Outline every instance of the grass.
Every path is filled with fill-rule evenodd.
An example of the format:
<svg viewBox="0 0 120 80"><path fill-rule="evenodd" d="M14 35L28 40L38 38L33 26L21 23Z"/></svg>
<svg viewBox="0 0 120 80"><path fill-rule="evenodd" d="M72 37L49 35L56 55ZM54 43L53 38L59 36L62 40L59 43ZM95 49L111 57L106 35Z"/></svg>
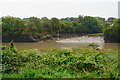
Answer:
<svg viewBox="0 0 120 80"><path fill-rule="evenodd" d="M92 47L93 48L75 49L76 48L68 49L28 49L24 50L16 51L15 47L12 46L11 48L2 47L3 63L4 63L3 70L2 78L118 78L118 70L120 70L118 66L118 54L117 50L109 50L99 49Z"/></svg>
<svg viewBox="0 0 120 80"><path fill-rule="evenodd" d="M95 36L104 36L104 34L102 33L96 33L94 34L89 34L88 37Z"/></svg>

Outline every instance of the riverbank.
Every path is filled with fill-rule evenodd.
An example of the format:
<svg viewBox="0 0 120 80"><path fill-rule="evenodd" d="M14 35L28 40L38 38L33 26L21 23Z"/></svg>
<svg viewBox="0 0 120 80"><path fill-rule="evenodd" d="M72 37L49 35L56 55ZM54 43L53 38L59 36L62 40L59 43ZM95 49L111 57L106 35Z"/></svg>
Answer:
<svg viewBox="0 0 120 80"><path fill-rule="evenodd" d="M37 42L42 41L53 40L57 40L58 36L56 33L56 35L42 34L2 34L2 42L12 42L10 41L14 40L14 42ZM89 35L87 34L59 34L60 39L64 39L69 38L79 37Z"/></svg>
<svg viewBox="0 0 120 80"><path fill-rule="evenodd" d="M52 40L53 39L51 35L43 34L45 35L37 34L2 34L2 42L12 42L10 41L14 40L14 42L35 42L48 40Z"/></svg>
<svg viewBox="0 0 120 80"><path fill-rule="evenodd" d="M2 34L2 42L12 42L10 41L14 40L14 42L36 42L50 40L57 40L57 38L58 36L56 35L42 34ZM59 37L62 39L64 39L74 37L79 37L83 35L81 34L60 34Z"/></svg>
<svg viewBox="0 0 120 80"><path fill-rule="evenodd" d="M42 41L53 40L57 40L58 36L56 35L42 34L2 34L2 42L12 42L10 41L14 40L14 42L37 42ZM78 37L84 36L93 37L103 37L106 44L107 43L119 43L119 41L120 41L118 37L120 36L114 37L113 35L113 38L107 36L102 33L96 33L94 34L59 34L60 39L64 39Z"/></svg>
<svg viewBox="0 0 120 80"><path fill-rule="evenodd" d="M105 33L104 38L105 43L120 43L120 35L116 34L116 35L111 34L111 35L106 34Z"/></svg>
<svg viewBox="0 0 120 80"><path fill-rule="evenodd" d="M95 49L94 45L90 47L92 48L73 49L75 48L69 49L28 49L17 51L14 46L15 45L10 44L10 48L3 47L2 49L3 59L3 69L2 78L118 78L118 56L118 51L116 50L111 50L97 49L97 46ZM13 53L14 51L14 55Z"/></svg>
<svg viewBox="0 0 120 80"><path fill-rule="evenodd" d="M98 33L94 34L88 34L88 37L94 37L92 36L96 37L100 36L103 37L105 35L102 33Z"/></svg>

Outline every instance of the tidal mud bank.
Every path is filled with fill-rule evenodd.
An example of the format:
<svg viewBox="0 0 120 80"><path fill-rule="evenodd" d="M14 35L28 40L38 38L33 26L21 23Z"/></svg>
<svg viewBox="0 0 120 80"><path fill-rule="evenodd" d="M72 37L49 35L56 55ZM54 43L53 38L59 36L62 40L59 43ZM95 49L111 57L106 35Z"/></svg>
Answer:
<svg viewBox="0 0 120 80"><path fill-rule="evenodd" d="M57 33L56 35L44 34L40 35L42 34L2 34L2 42L12 42L10 41L14 40L14 42L37 42L42 41L53 40L57 40L58 37L61 39L74 38L75 37L88 36L88 34L59 34L59 37Z"/></svg>
<svg viewBox="0 0 120 80"><path fill-rule="evenodd" d="M2 42L12 42L10 41L14 40L14 42L36 42L50 40L57 40L58 36L58 34L54 35L44 34L40 35L42 34L2 34ZM59 34L59 36L62 40L63 39L74 37L79 37L83 35L83 34ZM86 34L84 34L84 35L85 35Z"/></svg>
<svg viewBox="0 0 120 80"><path fill-rule="evenodd" d="M36 42L40 41L51 40L52 38L52 36L50 35L44 35L30 34L3 34L2 37L2 42L12 42L10 41L14 40L14 42Z"/></svg>

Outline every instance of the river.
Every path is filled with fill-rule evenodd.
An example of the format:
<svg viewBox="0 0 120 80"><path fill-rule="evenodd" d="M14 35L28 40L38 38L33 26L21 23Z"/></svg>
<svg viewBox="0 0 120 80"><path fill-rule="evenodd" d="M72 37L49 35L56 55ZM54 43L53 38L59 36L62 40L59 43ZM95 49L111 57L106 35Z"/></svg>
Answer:
<svg viewBox="0 0 120 80"><path fill-rule="evenodd" d="M59 41L53 40L46 41L34 42L16 42L14 43L16 48L18 49L22 49L35 48L43 49L46 48L61 48L65 49L70 48L83 48L87 47L90 43L95 43L99 45L100 47L98 48L110 49L114 49L118 48L118 43L104 43L104 41L103 37L93 37L84 36L80 37L76 37L72 38L63 39ZM4 43L1 44L3 45L7 45L5 46L9 47L9 43L8 42L4 42Z"/></svg>

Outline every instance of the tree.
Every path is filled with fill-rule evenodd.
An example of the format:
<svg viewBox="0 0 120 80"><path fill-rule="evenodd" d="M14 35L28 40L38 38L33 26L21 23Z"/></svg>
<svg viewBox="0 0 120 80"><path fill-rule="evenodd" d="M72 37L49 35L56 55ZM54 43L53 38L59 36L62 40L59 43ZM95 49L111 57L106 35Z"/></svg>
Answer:
<svg viewBox="0 0 120 80"><path fill-rule="evenodd" d="M74 22L73 21L74 32L79 33L84 33L85 30L83 26L82 27L82 23Z"/></svg>
<svg viewBox="0 0 120 80"><path fill-rule="evenodd" d="M62 18L59 20L64 21L77 21L77 18L71 17L70 18L68 17L66 18Z"/></svg>
<svg viewBox="0 0 120 80"><path fill-rule="evenodd" d="M52 24L53 28L53 32L55 33L59 33L60 31L61 26L60 21L56 18L51 18L51 20L50 20Z"/></svg>
<svg viewBox="0 0 120 80"><path fill-rule="evenodd" d="M19 20L17 18L9 16L4 16L6 17L2 17L2 30L3 34L6 33L10 34L14 34L16 32L18 23L19 23Z"/></svg>
<svg viewBox="0 0 120 80"><path fill-rule="evenodd" d="M117 18L109 17L107 20L107 22L115 22L113 21Z"/></svg>
<svg viewBox="0 0 120 80"><path fill-rule="evenodd" d="M20 34L24 34L25 32L25 30L27 26L28 21L23 20L19 20L19 22L17 28L16 33Z"/></svg>
<svg viewBox="0 0 120 80"><path fill-rule="evenodd" d="M78 19L77 20L78 23L83 23L84 21L84 16L79 15Z"/></svg>
<svg viewBox="0 0 120 80"><path fill-rule="evenodd" d="M105 42L115 42L120 43L120 37L119 39L120 35L120 19L115 19L113 25L112 25L108 27L104 30L104 36Z"/></svg>
<svg viewBox="0 0 120 80"><path fill-rule="evenodd" d="M104 21L105 23L105 18L99 17L95 17L96 19L100 21Z"/></svg>
<svg viewBox="0 0 120 80"><path fill-rule="evenodd" d="M101 27L98 26L98 22L97 21L94 17L86 16L85 15L83 22L83 26L88 29L86 29L87 31L86 32L90 33L94 33L101 32L102 31Z"/></svg>
<svg viewBox="0 0 120 80"><path fill-rule="evenodd" d="M35 22L28 22L24 31L25 34L34 34L38 32L38 29L34 23Z"/></svg>
<svg viewBox="0 0 120 80"><path fill-rule="evenodd" d="M41 21L47 21L50 20L46 17L43 17L42 16Z"/></svg>
<svg viewBox="0 0 120 80"><path fill-rule="evenodd" d="M53 28L51 23L48 19L47 21L43 21L42 24L42 33L47 34L53 34Z"/></svg>
<svg viewBox="0 0 120 80"><path fill-rule="evenodd" d="M40 34L42 32L42 28L41 21L39 18L35 17L32 17L28 18L30 22L33 22L35 26L36 26L38 30L37 30Z"/></svg>
<svg viewBox="0 0 120 80"><path fill-rule="evenodd" d="M61 32L64 33L74 33L75 31L74 27L72 22L64 21L61 22L62 24Z"/></svg>

